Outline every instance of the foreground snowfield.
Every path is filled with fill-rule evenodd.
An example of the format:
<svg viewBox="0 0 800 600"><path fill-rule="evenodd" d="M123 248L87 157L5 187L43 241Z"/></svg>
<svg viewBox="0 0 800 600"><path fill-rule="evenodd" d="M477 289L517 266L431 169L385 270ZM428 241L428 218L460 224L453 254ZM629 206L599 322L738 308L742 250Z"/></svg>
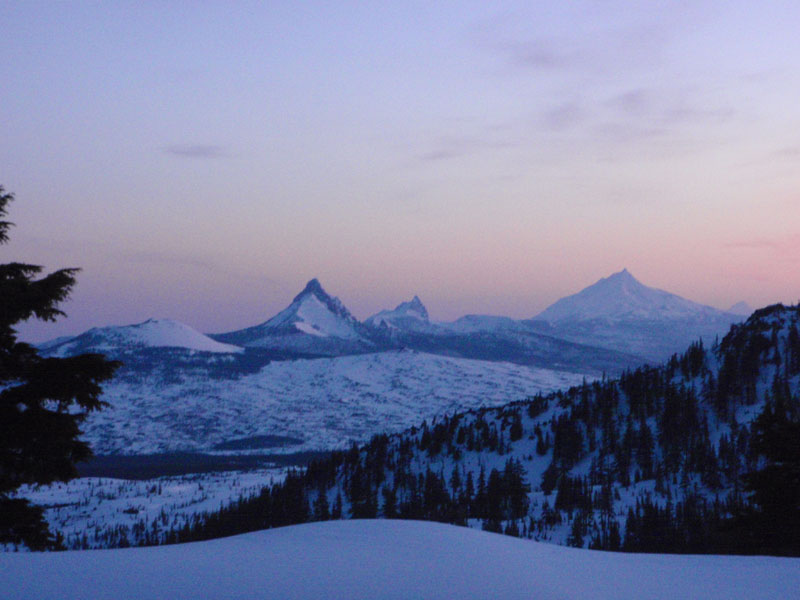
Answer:
<svg viewBox="0 0 800 600"><path fill-rule="evenodd" d="M38 554L0 554L1 595L6 599L170 599L439 599L650 599L793 599L800 588L800 558L615 554L559 547L437 523L376 520L372 521L333 521L282 528L200 543L163 547Z"/></svg>

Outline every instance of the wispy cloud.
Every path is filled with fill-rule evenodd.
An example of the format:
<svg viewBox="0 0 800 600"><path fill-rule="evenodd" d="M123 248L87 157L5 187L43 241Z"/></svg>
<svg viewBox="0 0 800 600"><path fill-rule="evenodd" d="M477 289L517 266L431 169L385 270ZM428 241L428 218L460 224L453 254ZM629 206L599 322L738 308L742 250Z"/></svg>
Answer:
<svg viewBox="0 0 800 600"><path fill-rule="evenodd" d="M467 136L446 135L441 137L434 142L431 149L419 155L419 159L424 162L433 162L457 158L488 150L506 149L518 145L518 141L487 129L485 132Z"/></svg>
<svg viewBox="0 0 800 600"><path fill-rule="evenodd" d="M172 265L196 268L209 271L219 271L221 267L206 259L189 255L182 255L159 252L130 252L125 255L128 261L136 263L156 265Z"/></svg>
<svg viewBox="0 0 800 600"><path fill-rule="evenodd" d="M621 143L626 143L645 140L651 140L663 136L668 133L668 130L662 126L654 124L650 122L634 120L628 120L620 122L604 122L599 124L592 130L594 138L604 142Z"/></svg>
<svg viewBox="0 0 800 600"><path fill-rule="evenodd" d="M165 153L175 156L186 158L213 159L227 157L227 152L221 146L215 145L188 144L182 145L172 145L168 146L163 149Z"/></svg>
<svg viewBox="0 0 800 600"><path fill-rule="evenodd" d="M713 121L722 122L735 117L736 111L730 107L708 106L700 99L693 97L693 90L685 90L646 88L635 88L614 96L604 102L603 106L615 114L626 119L633 119L640 118L666 125L685 123L709 122Z"/></svg>
<svg viewBox="0 0 800 600"><path fill-rule="evenodd" d="M493 50L503 57L510 65L518 67L540 69L558 69L570 66L577 58L566 53L555 45L542 40L524 41L504 41L498 40L492 44Z"/></svg>
<svg viewBox="0 0 800 600"><path fill-rule="evenodd" d="M791 158L793 159L800 158L800 145L795 145L791 146L787 146L779 149L774 152L775 156L786 158Z"/></svg>
<svg viewBox="0 0 800 600"><path fill-rule="evenodd" d="M680 105L666 108L661 114L661 120L666 123L677 123L706 121L723 122L729 120L735 116L736 112L731 108L705 108L697 106L683 105Z"/></svg>
<svg viewBox="0 0 800 600"><path fill-rule="evenodd" d="M764 239L751 239L747 240L740 240L729 242L724 244L724 247L732 249L765 250L763 249L773 250L777 250L781 248L781 245L777 241Z"/></svg>
<svg viewBox="0 0 800 600"><path fill-rule="evenodd" d="M586 112L577 102L564 102L545 111L542 116L541 122L548 130L558 131L566 129L586 119Z"/></svg>
<svg viewBox="0 0 800 600"><path fill-rule="evenodd" d="M725 244L724 246L730 249L760 251L768 251L778 255L779 257L796 261L800 256L800 234L792 234L783 236L775 239L759 238L735 240Z"/></svg>
<svg viewBox="0 0 800 600"><path fill-rule="evenodd" d="M628 115L639 115L650 109L652 105L652 91L642 88L637 88L614 96L607 101L605 105L621 113Z"/></svg>

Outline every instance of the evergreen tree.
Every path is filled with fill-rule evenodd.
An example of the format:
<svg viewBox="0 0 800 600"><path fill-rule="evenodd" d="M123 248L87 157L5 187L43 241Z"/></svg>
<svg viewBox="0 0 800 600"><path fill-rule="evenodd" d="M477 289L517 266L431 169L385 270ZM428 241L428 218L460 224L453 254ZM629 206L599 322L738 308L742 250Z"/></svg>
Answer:
<svg viewBox="0 0 800 600"><path fill-rule="evenodd" d="M768 404L753 425L753 449L766 460L765 466L747 477L747 489L752 492L752 498L759 509L746 520L746 525L753 530L757 551L783 554L800 555L800 422L790 416L790 411L784 403L778 401L774 405Z"/></svg>
<svg viewBox="0 0 800 600"><path fill-rule="evenodd" d="M69 480L77 475L75 464L92 456L88 444L79 440L79 425L89 412L102 407L100 383L110 378L119 364L100 355L90 354L65 358L42 358L31 345L17 341L15 325L30 318L51 321L64 314L57 308L68 296L75 282L76 269L62 269L38 279L42 267L15 262L0 265L0 397L0 543L24 544L33 549L58 548L58 541L49 532L41 509L23 500L9 498L9 493L24 483L46 483ZM13 196L0 187L0 217L4 217ZM0 244L8 242L9 222L0 221Z"/></svg>

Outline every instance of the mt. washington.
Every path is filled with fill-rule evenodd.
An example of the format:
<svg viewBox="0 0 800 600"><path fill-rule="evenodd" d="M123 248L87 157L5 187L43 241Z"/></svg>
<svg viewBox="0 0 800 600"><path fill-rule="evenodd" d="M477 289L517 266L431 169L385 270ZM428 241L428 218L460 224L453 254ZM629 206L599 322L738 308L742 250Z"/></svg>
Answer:
<svg viewBox="0 0 800 600"><path fill-rule="evenodd" d="M324 355L335 355L356 353L375 350L375 345L369 338L369 332L366 327L353 317L339 299L328 295L324 290L317 279L312 279L286 309L262 324L241 330L213 336L217 340L243 346L306 352Z"/></svg>

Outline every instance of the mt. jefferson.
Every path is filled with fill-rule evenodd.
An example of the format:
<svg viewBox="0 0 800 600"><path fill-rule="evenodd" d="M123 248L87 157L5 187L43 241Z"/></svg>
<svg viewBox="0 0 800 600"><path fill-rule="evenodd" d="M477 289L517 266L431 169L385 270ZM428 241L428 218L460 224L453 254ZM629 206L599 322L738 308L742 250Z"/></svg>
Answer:
<svg viewBox="0 0 800 600"><path fill-rule="evenodd" d="M656 362L667 358L679 349L687 346L701 337L709 342L726 333L731 324L743 321L747 315L729 313L691 301L665 291L648 287L639 282L626 268L573 295L560 299L534 318L531 322L549 325L547 332L556 337L576 342L635 354Z"/></svg>

